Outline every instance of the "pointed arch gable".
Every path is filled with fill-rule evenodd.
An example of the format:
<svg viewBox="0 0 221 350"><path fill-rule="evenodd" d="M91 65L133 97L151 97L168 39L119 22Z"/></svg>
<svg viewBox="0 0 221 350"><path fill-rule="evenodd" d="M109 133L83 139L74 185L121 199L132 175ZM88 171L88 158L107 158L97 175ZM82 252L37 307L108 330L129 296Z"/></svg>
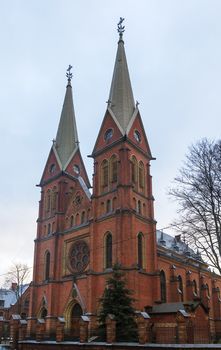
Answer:
<svg viewBox="0 0 221 350"><path fill-rule="evenodd" d="M93 155L98 151L106 147L107 145L107 144L104 139L103 135L105 134L105 131L111 128L113 128L113 136L110 141L109 139L108 145L110 144L115 141L119 140L123 135L124 134L123 131L120 126L113 114L111 110L107 109L103 120L99 131L97 139L95 143L94 150L93 148L92 155Z"/></svg>
<svg viewBox="0 0 221 350"><path fill-rule="evenodd" d="M134 130L138 130L141 136L141 142L139 142L138 147L142 149L147 155L149 159L154 159L152 156L151 152L147 138L143 124L139 111L138 109L138 111L135 115L134 113L134 118L133 122L129 125L130 129L128 130L127 131L128 138L134 143L137 145L137 143L135 139L134 138Z"/></svg>
<svg viewBox="0 0 221 350"><path fill-rule="evenodd" d="M61 165L55 153L55 150L52 145L48 158L46 162L45 168L44 168L42 176L40 182L40 184L41 186L44 182L48 180L53 176L57 175L61 170ZM55 164L55 170L53 174L50 173L49 169L52 164Z"/></svg>

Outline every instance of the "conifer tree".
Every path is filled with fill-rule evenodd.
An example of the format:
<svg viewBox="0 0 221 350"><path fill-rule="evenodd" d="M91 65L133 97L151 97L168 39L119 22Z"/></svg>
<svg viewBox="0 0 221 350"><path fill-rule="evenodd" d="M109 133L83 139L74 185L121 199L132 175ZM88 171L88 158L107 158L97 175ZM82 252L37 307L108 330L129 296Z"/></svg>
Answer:
<svg viewBox="0 0 221 350"><path fill-rule="evenodd" d="M120 264L115 264L113 268L113 273L111 277L107 279L107 283L102 297L100 300L101 305L101 309L99 315L99 320L101 333L104 337L105 331L105 321L108 314L111 314L115 316L116 324L116 337L117 341L137 341L137 326L135 320L135 310L132 305L135 300L132 296L133 292L126 287L126 282L124 277L124 273L120 269Z"/></svg>

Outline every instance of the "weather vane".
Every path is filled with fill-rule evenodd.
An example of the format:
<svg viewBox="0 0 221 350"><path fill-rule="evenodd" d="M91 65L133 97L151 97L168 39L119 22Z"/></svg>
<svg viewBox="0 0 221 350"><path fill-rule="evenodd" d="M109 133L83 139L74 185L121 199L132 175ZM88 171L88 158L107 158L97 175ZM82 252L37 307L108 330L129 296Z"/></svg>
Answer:
<svg viewBox="0 0 221 350"><path fill-rule="evenodd" d="M66 73L66 77L67 77L69 82L70 82L73 76L73 74L71 72L72 67L70 64L69 66Z"/></svg>
<svg viewBox="0 0 221 350"><path fill-rule="evenodd" d="M124 20L124 18L120 17L119 23L117 24L118 28L118 30L117 28L120 38L121 40L123 35L123 34L125 30L125 26L122 26L122 24Z"/></svg>

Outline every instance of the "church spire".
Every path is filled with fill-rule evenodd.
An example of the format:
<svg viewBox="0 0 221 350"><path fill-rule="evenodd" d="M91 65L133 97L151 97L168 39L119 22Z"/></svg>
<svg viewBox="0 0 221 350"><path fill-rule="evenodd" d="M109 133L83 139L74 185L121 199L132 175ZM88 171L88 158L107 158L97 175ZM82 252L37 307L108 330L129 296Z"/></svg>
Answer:
<svg viewBox="0 0 221 350"><path fill-rule="evenodd" d="M78 148L78 139L75 115L73 102L71 81L72 77L71 68L73 67L69 64L66 75L68 79L65 97L62 110L59 124L55 142L53 147L54 147L56 151L59 158L62 169L63 171L67 167L69 159Z"/></svg>
<svg viewBox="0 0 221 350"><path fill-rule="evenodd" d="M129 74L126 57L123 38L124 26L122 26L123 18L120 18L118 25L118 29L119 37L118 46L115 63L113 75L109 97L108 103L108 107L113 113L115 117L119 123L123 131L125 132L132 117L135 109L134 99Z"/></svg>

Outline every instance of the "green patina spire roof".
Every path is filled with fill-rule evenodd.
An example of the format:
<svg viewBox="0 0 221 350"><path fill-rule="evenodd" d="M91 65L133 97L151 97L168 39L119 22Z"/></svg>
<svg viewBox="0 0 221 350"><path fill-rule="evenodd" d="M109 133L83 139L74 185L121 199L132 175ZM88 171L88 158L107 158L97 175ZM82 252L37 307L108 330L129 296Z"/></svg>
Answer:
<svg viewBox="0 0 221 350"><path fill-rule="evenodd" d="M66 75L68 79L68 83L66 88L66 92L65 96L62 110L59 124L55 141L54 146L58 155L62 169L64 171L66 167L70 158L75 152L78 148L78 137L75 116L74 107L73 103L72 88L71 83L72 73L70 73L71 66L69 66L68 71Z"/></svg>
<svg viewBox="0 0 221 350"><path fill-rule="evenodd" d="M135 104L133 94L126 57L124 46L124 42L122 38L123 37L124 27L122 26L123 18L121 18L118 24L119 39L113 75L110 92L108 104L108 108L112 111L114 115L121 127L124 132L125 132L132 117L135 109Z"/></svg>

